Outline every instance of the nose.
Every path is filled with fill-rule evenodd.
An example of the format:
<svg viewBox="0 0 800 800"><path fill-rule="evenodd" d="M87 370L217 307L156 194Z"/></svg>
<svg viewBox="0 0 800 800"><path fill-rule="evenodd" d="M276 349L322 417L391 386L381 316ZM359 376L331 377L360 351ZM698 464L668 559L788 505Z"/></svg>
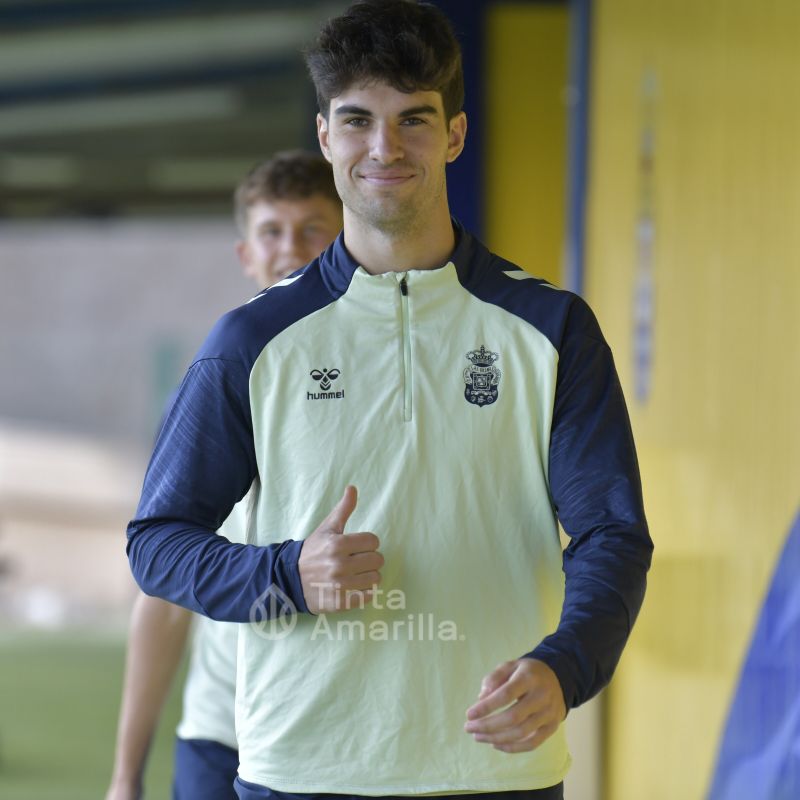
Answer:
<svg viewBox="0 0 800 800"><path fill-rule="evenodd" d="M373 127L372 134L372 138L370 144L370 158L382 164L390 164L403 158L404 154L399 133L391 124L380 124Z"/></svg>

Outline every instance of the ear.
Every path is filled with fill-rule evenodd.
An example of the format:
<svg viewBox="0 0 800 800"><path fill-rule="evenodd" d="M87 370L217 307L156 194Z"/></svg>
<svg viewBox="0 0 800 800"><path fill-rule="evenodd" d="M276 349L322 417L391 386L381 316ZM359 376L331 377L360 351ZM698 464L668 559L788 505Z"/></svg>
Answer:
<svg viewBox="0 0 800 800"><path fill-rule="evenodd" d="M235 250L242 268L243 275L248 278L255 279L258 278L253 268L250 251L247 242L243 240L238 240L235 245Z"/></svg>
<svg viewBox="0 0 800 800"><path fill-rule="evenodd" d="M318 140L322 154L328 162L332 162L329 145L329 133L328 120L320 113L318 113L316 119Z"/></svg>
<svg viewBox="0 0 800 800"><path fill-rule="evenodd" d="M465 113L462 111L455 115L450 121L449 126L448 139L447 162L450 163L456 160L464 148L467 128L467 121Z"/></svg>

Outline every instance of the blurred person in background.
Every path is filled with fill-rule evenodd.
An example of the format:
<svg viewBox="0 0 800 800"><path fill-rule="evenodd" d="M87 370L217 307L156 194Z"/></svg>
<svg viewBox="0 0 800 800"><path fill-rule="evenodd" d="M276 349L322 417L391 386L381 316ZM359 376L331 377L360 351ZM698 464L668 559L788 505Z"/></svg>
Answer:
<svg viewBox="0 0 800 800"><path fill-rule="evenodd" d="M143 796L143 775L150 744L171 684L180 665L192 619L195 624L190 664L183 694L183 711L175 746L174 800L236 800L233 784L239 762L234 725L234 704L238 624L212 621L173 604L140 592L135 600L131 621L113 774L106 800L135 800ZM335 188L331 166L321 155L299 151L284 151L254 167L237 187L234 197L236 222L241 238L234 246L245 275L265 290L312 260L332 242L342 227L342 207ZM233 542L245 542L248 497L244 497L218 531Z"/></svg>

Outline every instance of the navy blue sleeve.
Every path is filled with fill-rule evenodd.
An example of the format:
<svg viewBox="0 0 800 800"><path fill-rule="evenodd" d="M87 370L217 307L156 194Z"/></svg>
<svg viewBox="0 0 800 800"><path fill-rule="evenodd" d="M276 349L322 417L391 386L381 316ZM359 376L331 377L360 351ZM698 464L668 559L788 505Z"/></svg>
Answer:
<svg viewBox="0 0 800 800"><path fill-rule="evenodd" d="M265 547L232 543L216 532L234 506L248 491L257 473L249 404L248 369L238 361L215 357L198 359L190 368L163 423L145 479L139 507L128 528L128 554L133 574L143 591L218 620L248 622L252 608L265 606L257 601L272 585L285 593L300 612L307 611L297 565L303 541L289 541Z"/></svg>
<svg viewBox="0 0 800 800"><path fill-rule="evenodd" d="M593 313L577 296L570 306L561 341L549 457L549 477L552 500L561 523L570 540L564 554L565 600L558 628L527 655L545 661L559 677L568 709L587 701L609 682L642 603L653 546L644 514L639 470L626 406L609 347L604 340Z"/></svg>

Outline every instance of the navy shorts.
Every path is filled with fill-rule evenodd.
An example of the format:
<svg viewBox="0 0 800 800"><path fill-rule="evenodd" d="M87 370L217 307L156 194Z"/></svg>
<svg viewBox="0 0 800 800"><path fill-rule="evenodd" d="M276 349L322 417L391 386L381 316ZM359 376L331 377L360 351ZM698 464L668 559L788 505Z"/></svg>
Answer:
<svg viewBox="0 0 800 800"><path fill-rule="evenodd" d="M377 800L376 798L351 795L333 794L294 794L274 791L236 778L234 786L239 800ZM490 793L441 795L430 800L480 800L563 800L563 782L555 786L538 790L522 791L514 791ZM409 796L404 796L401 800L409 800Z"/></svg>
<svg viewBox="0 0 800 800"><path fill-rule="evenodd" d="M207 740L184 740L176 737L174 767L175 765L172 800L237 800L237 794L233 787L239 764L238 751L220 743Z"/></svg>

